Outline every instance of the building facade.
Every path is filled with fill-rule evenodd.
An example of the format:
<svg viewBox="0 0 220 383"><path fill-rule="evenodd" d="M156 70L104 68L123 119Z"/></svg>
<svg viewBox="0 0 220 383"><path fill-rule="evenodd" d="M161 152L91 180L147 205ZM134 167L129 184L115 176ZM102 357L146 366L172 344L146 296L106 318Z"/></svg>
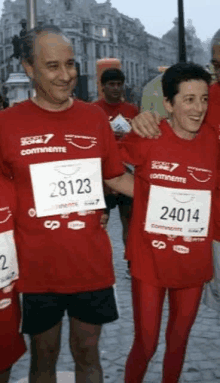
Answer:
<svg viewBox="0 0 220 383"><path fill-rule="evenodd" d="M91 101L97 99L96 63L97 59L115 57L120 59L126 78L125 88L128 99L138 103L143 87L150 79L158 74L158 66L170 65L176 62L177 53L172 45L168 42L148 34L139 20L130 18L118 12L111 4L110 0L99 4L94 0L37 0L37 24L53 24L59 26L72 41L80 74L80 82L79 86L84 92L83 98ZM0 78L3 85L11 73L22 71L19 59L12 58L13 52L13 39L18 37L22 28L22 22L26 17L26 0L5 0L4 7L0 23Z"/></svg>

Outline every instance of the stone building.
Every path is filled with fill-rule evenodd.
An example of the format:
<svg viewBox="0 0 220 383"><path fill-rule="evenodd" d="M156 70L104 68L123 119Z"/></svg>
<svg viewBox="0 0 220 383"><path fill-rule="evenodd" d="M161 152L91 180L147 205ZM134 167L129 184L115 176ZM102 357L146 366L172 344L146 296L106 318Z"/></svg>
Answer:
<svg viewBox="0 0 220 383"><path fill-rule="evenodd" d="M77 88L83 99L92 100L97 99L96 66L96 61L101 58L110 57L115 57L121 60L122 68L126 77L126 96L137 103L141 95L142 89L149 79L158 74L158 66L173 64L176 60L176 52L171 44L148 34L139 20L130 18L118 12L111 4L110 0L103 3L98 3L94 0L37 0L37 23L58 25L72 41L75 53L75 57L80 73L80 80ZM0 74L2 84L8 79L10 73L22 71L19 59L12 58L13 52L12 38L20 35L22 27L21 21L26 18L26 0L5 0L2 16L0 22Z"/></svg>

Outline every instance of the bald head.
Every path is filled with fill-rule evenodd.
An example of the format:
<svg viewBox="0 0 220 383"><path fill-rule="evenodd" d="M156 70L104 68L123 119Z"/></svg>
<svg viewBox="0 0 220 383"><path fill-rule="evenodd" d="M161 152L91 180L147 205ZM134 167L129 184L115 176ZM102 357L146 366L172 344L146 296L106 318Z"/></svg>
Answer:
<svg viewBox="0 0 220 383"><path fill-rule="evenodd" d="M213 47L216 45L220 45L220 28L215 34L212 39L211 44L211 48L213 51Z"/></svg>
<svg viewBox="0 0 220 383"><path fill-rule="evenodd" d="M220 83L220 28L215 34L212 39L211 44L211 53L212 57L211 61L213 65L215 73L216 78L219 83Z"/></svg>
<svg viewBox="0 0 220 383"><path fill-rule="evenodd" d="M28 64L33 65L35 48L35 44L39 41L39 37L43 36L54 35L62 37L62 43L71 45L72 46L71 40L70 40L63 34L62 30L58 27L53 25L48 25L50 26L39 26L30 30L21 40L21 54L22 60L27 62ZM55 41L57 39L54 39L54 43Z"/></svg>

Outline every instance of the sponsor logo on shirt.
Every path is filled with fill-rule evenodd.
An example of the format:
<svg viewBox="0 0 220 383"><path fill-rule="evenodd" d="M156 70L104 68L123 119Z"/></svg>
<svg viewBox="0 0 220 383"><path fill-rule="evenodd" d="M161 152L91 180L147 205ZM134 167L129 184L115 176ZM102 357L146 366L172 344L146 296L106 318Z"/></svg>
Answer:
<svg viewBox="0 0 220 383"><path fill-rule="evenodd" d="M8 299L4 299L0 301L0 310L3 309L4 309L11 305L12 301L9 297Z"/></svg>
<svg viewBox="0 0 220 383"><path fill-rule="evenodd" d="M32 218L36 216L36 210L34 208L30 208L28 211L28 215Z"/></svg>
<svg viewBox="0 0 220 383"><path fill-rule="evenodd" d="M208 182L212 176L212 171L207 169L198 168L196 167L189 166L188 165L187 170L192 177L197 181L203 183Z"/></svg>
<svg viewBox="0 0 220 383"><path fill-rule="evenodd" d="M152 242L152 246L159 249L160 250L165 249L166 247L166 243L162 241L153 240Z"/></svg>
<svg viewBox="0 0 220 383"><path fill-rule="evenodd" d="M160 161L152 161L151 164L151 168L154 169L161 170L165 170L170 172L174 172L173 171L180 166L179 165L178 163L172 163Z"/></svg>
<svg viewBox="0 0 220 383"><path fill-rule="evenodd" d="M152 173L151 175L150 173L150 178L153 179L157 179L169 181L174 182L180 183L184 183L184 185L187 181L187 179L183 177L171 176L172 175L162 174Z"/></svg>
<svg viewBox="0 0 220 383"><path fill-rule="evenodd" d="M178 245L174 245L173 248L174 251L179 253L182 254L188 254L190 250L190 249L184 246Z"/></svg>
<svg viewBox="0 0 220 383"><path fill-rule="evenodd" d="M29 137L25 137L21 138L21 146L33 145L38 144L47 144L54 136L54 134L44 134L46 135L41 135Z"/></svg>
<svg viewBox="0 0 220 383"><path fill-rule="evenodd" d="M3 207L5 208L0 208L0 224L3 223L7 222L12 215L11 211L9 207Z"/></svg>
<svg viewBox="0 0 220 383"><path fill-rule="evenodd" d="M96 145L97 143L97 138L95 137L84 136L71 134L72 135L68 134L70 135L65 135L65 140L70 144L80 149L89 149Z"/></svg>
<svg viewBox="0 0 220 383"><path fill-rule="evenodd" d="M174 241L176 237L177 239L177 236L173 235L168 235L167 238L169 241Z"/></svg>
<svg viewBox="0 0 220 383"><path fill-rule="evenodd" d="M40 147L29 149L21 150L20 154L23 156L36 154L49 153L67 153L67 148L65 147L53 147L49 146L51 147Z"/></svg>
<svg viewBox="0 0 220 383"><path fill-rule="evenodd" d="M60 226L61 226L59 221L52 221L48 220L44 222L44 227L48 229L53 230L60 228Z"/></svg>
<svg viewBox="0 0 220 383"><path fill-rule="evenodd" d="M81 221L78 221L76 220L68 223L68 228L74 230L80 230L86 227L86 226L85 222Z"/></svg>
<svg viewBox="0 0 220 383"><path fill-rule="evenodd" d="M205 238L203 237L183 237L183 240L186 242L204 242L205 240Z"/></svg>

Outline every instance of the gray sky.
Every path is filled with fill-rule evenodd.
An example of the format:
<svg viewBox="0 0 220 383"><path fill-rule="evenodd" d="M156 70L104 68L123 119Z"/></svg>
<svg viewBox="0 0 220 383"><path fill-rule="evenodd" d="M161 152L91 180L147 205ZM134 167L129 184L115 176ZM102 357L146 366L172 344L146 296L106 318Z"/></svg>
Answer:
<svg viewBox="0 0 220 383"><path fill-rule="evenodd" d="M160 37L172 28L174 18L177 17L177 4L178 0L111 0L112 6L116 8L120 12L132 18L139 18L144 27L147 32L155 36ZM197 35L202 41L206 41L206 39L211 38L220 27L220 0L184 0L185 23L186 25L187 19L192 19L193 24L196 29ZM3 0L0 0L0 14L3 6ZM97 0L98 4L104 1L102 0Z"/></svg>

